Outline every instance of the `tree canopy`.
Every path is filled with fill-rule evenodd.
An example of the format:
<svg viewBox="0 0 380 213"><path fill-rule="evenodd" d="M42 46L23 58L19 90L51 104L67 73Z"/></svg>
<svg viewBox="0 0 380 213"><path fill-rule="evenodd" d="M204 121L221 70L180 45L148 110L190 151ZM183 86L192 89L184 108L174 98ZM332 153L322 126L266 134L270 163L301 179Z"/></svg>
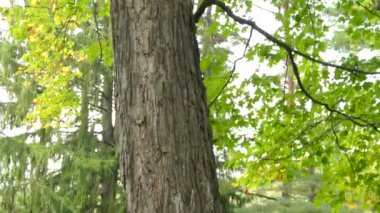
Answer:
<svg viewBox="0 0 380 213"><path fill-rule="evenodd" d="M380 212L380 59L380 11L378 1L360 0L315 1L309 0L265 0L261 1L215 0L204 0L194 3L194 15L201 52L200 66L206 87L218 167L220 190L225 207L237 212L251 211L255 208L270 212L275 208L285 210L291 203L302 202L306 209L317 208L321 211L360 211L364 209ZM18 212L41 211L75 212L90 211L125 211L124 195L119 179L119 147L113 140L113 63L109 0L25 0L10 1L10 5L1 8L1 26L8 28L0 34L0 88L4 88L9 101L0 102L0 211ZM260 9L274 19L266 25L254 12Z"/></svg>

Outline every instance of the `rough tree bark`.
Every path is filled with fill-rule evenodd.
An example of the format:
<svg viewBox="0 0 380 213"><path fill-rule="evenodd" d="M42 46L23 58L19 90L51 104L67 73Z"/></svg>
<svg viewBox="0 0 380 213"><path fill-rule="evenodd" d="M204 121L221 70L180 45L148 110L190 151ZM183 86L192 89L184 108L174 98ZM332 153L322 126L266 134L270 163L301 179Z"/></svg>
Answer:
<svg viewBox="0 0 380 213"><path fill-rule="evenodd" d="M192 0L111 0L111 9L114 49L115 87L116 116L115 127L115 139L121 147L121 171L127 199L128 212L221 212L214 156L212 149L212 135L208 118L208 110L205 97L205 91L200 72L198 46L195 35L195 27L192 15Z"/></svg>

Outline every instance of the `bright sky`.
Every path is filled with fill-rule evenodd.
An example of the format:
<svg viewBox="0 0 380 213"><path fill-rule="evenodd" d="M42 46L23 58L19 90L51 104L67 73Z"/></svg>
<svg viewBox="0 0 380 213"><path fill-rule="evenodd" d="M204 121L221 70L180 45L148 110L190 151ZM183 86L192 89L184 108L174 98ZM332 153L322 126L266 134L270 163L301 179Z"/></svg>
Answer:
<svg viewBox="0 0 380 213"><path fill-rule="evenodd" d="M10 4L8 0L0 0L0 7L6 7L10 6Z"/></svg>
<svg viewBox="0 0 380 213"><path fill-rule="evenodd" d="M5 102L9 102L11 101L8 95L7 94L6 90L4 88L0 87L0 102L4 103Z"/></svg>
<svg viewBox="0 0 380 213"><path fill-rule="evenodd" d="M256 0L252 9L252 14L248 15L233 11L238 15L256 22L257 25L262 28L266 31L272 34L282 25L279 22L275 20L274 14L271 12L278 12L278 8L274 7L273 5L266 1ZM261 73L272 75L278 74L283 71L283 64L280 64L273 68L269 68L266 64L260 63L258 59L251 61L247 61L245 58L237 63L236 68L236 72L239 73L239 78L233 83L237 85L241 83L241 81L249 77L258 70ZM245 48L245 44L241 44L236 46L231 49L233 53L229 60L232 62L236 59L241 57ZM251 46L264 41L265 37L255 31L253 31L252 37L250 42ZM247 32L241 35L242 37L247 38L249 37L249 29Z"/></svg>

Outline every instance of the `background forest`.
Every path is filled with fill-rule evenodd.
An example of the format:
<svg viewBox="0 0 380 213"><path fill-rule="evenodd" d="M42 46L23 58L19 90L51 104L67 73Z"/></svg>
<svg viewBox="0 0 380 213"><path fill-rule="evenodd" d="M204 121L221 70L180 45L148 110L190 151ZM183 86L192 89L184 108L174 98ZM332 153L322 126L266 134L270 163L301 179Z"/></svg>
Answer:
<svg viewBox="0 0 380 213"><path fill-rule="evenodd" d="M206 87L218 167L219 187L225 207L231 212L380 212L380 87L380 3L376 0L336 0L332 1L298 0L245 0L227 0L207 8L202 17L196 17L198 41L201 52L201 67ZM0 64L0 212L125 212L124 193L118 178L119 163L118 146L113 139L113 63L109 0L10 0L1 7Z"/></svg>

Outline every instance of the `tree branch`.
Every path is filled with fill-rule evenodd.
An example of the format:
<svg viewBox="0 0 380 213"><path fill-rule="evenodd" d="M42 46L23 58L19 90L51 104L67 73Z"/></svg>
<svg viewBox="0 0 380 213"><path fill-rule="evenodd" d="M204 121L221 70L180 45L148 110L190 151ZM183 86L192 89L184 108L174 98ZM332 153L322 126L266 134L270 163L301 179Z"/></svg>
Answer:
<svg viewBox="0 0 380 213"><path fill-rule="evenodd" d="M380 74L380 72L370 72L354 68L338 65L321 60L313 57L307 54L292 48L291 46L283 41L278 39L261 28L257 26L255 22L250 20L245 19L234 14L232 10L222 2L218 0L214 0L214 4L216 5L224 11L226 12L226 14L234 20L241 24L248 25L250 26L269 40L288 51L301 56L304 58L316 63L320 64L324 66L331 67L343 70L351 73L358 74L362 74L371 75Z"/></svg>
<svg viewBox="0 0 380 213"><path fill-rule="evenodd" d="M199 6L194 14L194 22L197 23L198 23L204 12L205 12L206 8L212 5L213 5L215 0L203 0Z"/></svg>
<svg viewBox="0 0 380 213"><path fill-rule="evenodd" d="M246 195L260 197L260 198L264 198L270 200L277 201L278 199L274 197L269 196L262 194L250 192L247 190L243 190L245 191L239 191L242 193Z"/></svg>
<svg viewBox="0 0 380 213"><path fill-rule="evenodd" d="M363 127L371 126L376 131L380 132L377 127L376 124L363 119L360 117L356 117L350 116L345 113L338 110L332 108L326 103L319 100L318 100L309 93L303 84L301 80L297 65L294 60L294 57L292 51L287 49L288 55L289 53L289 58L291 62L293 69L294 74L296 78L298 84L302 92L314 103L325 107L325 109L332 113L336 113L343 116L344 117L348 120L357 125Z"/></svg>
<svg viewBox="0 0 380 213"><path fill-rule="evenodd" d="M362 3L357 0L355 0L356 3L363 8L368 12L373 15L377 17L378 18L380 18L380 15L375 12L366 6L362 4Z"/></svg>
<svg viewBox="0 0 380 213"><path fill-rule="evenodd" d="M255 30L264 36L269 40L281 47L285 49L289 55L289 58L293 67L293 71L296 78L298 84L302 92L314 103L325 107L330 112L339 114L348 120L359 126L364 127L372 127L375 131L380 132L376 124L363 119L360 117L356 117L350 116L338 110L331 108L328 104L321 101L312 96L306 89L303 84L300 77L297 65L294 59L294 53L316 63L326 66L333 67L350 72L356 74L380 74L380 72L369 72L357 69L342 66L333 64L316 59L306 54L294 49L288 44L276 38L256 25L256 23L250 20L245 19L235 15L229 7L228 7L222 2L215 0L214 4L221 8L226 14L239 23L251 26L251 28Z"/></svg>

